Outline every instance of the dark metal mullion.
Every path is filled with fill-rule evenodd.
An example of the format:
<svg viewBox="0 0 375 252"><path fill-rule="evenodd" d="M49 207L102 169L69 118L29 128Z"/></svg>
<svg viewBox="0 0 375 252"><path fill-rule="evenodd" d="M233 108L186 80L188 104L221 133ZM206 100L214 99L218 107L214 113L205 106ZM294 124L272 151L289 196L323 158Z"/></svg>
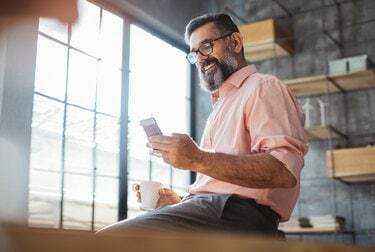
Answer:
<svg viewBox="0 0 375 252"><path fill-rule="evenodd" d="M70 45L70 37L68 43L65 43L51 36L40 31L39 30L38 34L53 41L69 48L70 49L72 49L85 55L96 60L100 60L100 58L95 57L95 56L88 53L82 50ZM71 29L70 27L69 29ZM71 37L71 34L70 35Z"/></svg>
<svg viewBox="0 0 375 252"><path fill-rule="evenodd" d="M95 109L91 109L78 105L67 102L63 100L57 99L59 98L52 97L48 95L35 91L34 93L45 98L47 98L56 101L56 102L65 103L70 106L74 107L87 111L92 112L96 112L98 114L102 115L116 119L118 119L118 117L104 112L100 112Z"/></svg>
<svg viewBox="0 0 375 252"><path fill-rule="evenodd" d="M124 19L123 24L123 39L122 66L122 77L121 100L121 107L120 130L120 142L119 175L119 197L118 220L122 220L127 218L127 202L128 194L127 196L128 180L127 182L128 176L128 119L129 77L129 63L130 41L130 22L126 19Z"/></svg>
<svg viewBox="0 0 375 252"><path fill-rule="evenodd" d="M67 102L68 92L69 72L70 50L69 46L67 46L67 50L66 71L66 76L64 104L63 126L62 139L62 148L61 153L62 151L61 162L61 192L60 211L60 215L59 228L62 229L63 227L63 217L64 203L64 199L65 171L65 156L66 138L65 133L66 135L67 114ZM68 28L68 43L70 43L71 35L71 25L69 25Z"/></svg>
<svg viewBox="0 0 375 252"><path fill-rule="evenodd" d="M98 87L98 81L99 83L98 77L100 69L100 60L97 60L96 79L95 92L94 113L93 137L94 147L92 151L93 157L93 163L92 179L93 183L92 188L92 196L91 227L91 231L94 231L95 227L95 211L96 189L96 175L97 169L96 165L97 161L96 157L97 145L96 140L97 110ZM100 8L100 12L99 31L99 37L101 33L102 15L102 8Z"/></svg>
<svg viewBox="0 0 375 252"><path fill-rule="evenodd" d="M190 87L190 112L188 115L189 120L190 124L190 135L196 142L198 141L197 137L196 120L196 92L194 83L195 77L194 66L188 63L187 64L188 72L187 70L188 77L188 81L187 85L191 86ZM195 181L196 177L196 173L191 171L190 172L190 181L191 185Z"/></svg>
<svg viewBox="0 0 375 252"><path fill-rule="evenodd" d="M44 168L33 168L34 171L37 171L49 173L58 173L61 171L57 170L53 170ZM64 172L67 174L75 175L86 176L90 176L90 174L89 173L74 171L70 170L69 172L69 170ZM118 176L111 175L105 174L100 174L101 177L111 178L114 179L118 179Z"/></svg>

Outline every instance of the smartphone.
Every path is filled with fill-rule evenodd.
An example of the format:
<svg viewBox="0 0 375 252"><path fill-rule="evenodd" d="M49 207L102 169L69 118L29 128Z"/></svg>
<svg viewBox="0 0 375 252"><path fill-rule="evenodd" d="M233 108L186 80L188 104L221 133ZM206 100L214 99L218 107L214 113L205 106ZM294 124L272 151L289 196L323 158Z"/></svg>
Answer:
<svg viewBox="0 0 375 252"><path fill-rule="evenodd" d="M148 137L154 136L157 135L162 135L162 133L155 119L156 118L151 117L140 121L140 124L144 129L147 136Z"/></svg>

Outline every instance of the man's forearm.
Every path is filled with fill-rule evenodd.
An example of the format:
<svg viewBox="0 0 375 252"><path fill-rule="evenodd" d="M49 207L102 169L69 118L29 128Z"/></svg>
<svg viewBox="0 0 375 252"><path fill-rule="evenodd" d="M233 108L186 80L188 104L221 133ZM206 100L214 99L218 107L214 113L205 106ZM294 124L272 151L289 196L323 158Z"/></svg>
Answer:
<svg viewBox="0 0 375 252"><path fill-rule="evenodd" d="M296 179L282 163L271 155L267 153L263 153L244 155L233 155L221 153L214 153L203 151L201 151L197 162L195 166L196 167L196 171L219 180L251 188L290 188L296 186Z"/></svg>

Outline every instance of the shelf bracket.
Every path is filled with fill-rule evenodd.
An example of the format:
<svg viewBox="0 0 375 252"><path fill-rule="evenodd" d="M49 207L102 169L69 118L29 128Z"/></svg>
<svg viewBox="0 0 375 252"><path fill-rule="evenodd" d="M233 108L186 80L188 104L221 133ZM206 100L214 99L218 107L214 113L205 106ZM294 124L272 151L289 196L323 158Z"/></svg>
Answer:
<svg viewBox="0 0 375 252"><path fill-rule="evenodd" d="M337 129L331 125L328 126L329 130L340 136L341 138L348 139L348 136Z"/></svg>
<svg viewBox="0 0 375 252"><path fill-rule="evenodd" d="M340 92L345 93L346 93L346 89L345 91L334 79L329 76L327 76L327 78L332 84L333 85L338 89L339 89Z"/></svg>

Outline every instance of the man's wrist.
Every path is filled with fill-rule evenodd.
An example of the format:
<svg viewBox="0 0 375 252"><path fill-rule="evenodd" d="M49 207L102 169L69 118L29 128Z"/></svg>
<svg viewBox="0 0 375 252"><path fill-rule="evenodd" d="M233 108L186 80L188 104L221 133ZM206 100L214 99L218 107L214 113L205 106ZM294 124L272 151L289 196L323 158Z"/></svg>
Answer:
<svg viewBox="0 0 375 252"><path fill-rule="evenodd" d="M202 171L204 171L207 158L208 158L209 152L199 148L197 154L194 167L194 172L197 172L202 173Z"/></svg>

